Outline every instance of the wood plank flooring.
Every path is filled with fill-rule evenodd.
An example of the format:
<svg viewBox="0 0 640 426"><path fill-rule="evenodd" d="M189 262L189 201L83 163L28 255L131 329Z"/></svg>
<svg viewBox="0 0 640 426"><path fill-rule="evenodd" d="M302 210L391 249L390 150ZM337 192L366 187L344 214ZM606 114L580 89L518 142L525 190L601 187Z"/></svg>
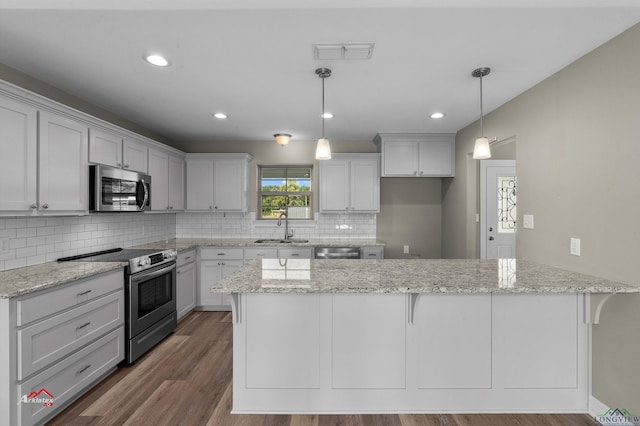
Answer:
<svg viewBox="0 0 640 426"><path fill-rule="evenodd" d="M330 426L336 425L353 426L502 426L580 426L597 424L586 414L444 414L334 415L230 415L232 403L232 328L230 312L193 312L180 322L177 331L132 366L121 367L47 424L52 425L187 425L191 426L206 425L251 425Z"/></svg>

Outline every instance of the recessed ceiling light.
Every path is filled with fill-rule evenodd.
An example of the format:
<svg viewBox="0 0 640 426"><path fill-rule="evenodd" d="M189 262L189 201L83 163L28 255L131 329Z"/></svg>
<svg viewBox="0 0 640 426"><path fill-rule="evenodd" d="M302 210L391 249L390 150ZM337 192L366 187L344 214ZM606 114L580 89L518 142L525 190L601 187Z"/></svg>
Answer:
<svg viewBox="0 0 640 426"><path fill-rule="evenodd" d="M145 55L145 60L151 64L156 65L154 66L165 67L169 65L169 64L168 60L163 57L163 56L155 54Z"/></svg>
<svg viewBox="0 0 640 426"><path fill-rule="evenodd" d="M321 113L321 117L327 119L333 118L335 116L332 113L326 112L322 114Z"/></svg>
<svg viewBox="0 0 640 426"><path fill-rule="evenodd" d="M227 117L227 115L223 113L219 112L213 114L214 117L220 119L226 119Z"/></svg>
<svg viewBox="0 0 640 426"><path fill-rule="evenodd" d="M430 117L433 119L439 119L444 117L446 115L443 113L439 112L435 112L430 115Z"/></svg>

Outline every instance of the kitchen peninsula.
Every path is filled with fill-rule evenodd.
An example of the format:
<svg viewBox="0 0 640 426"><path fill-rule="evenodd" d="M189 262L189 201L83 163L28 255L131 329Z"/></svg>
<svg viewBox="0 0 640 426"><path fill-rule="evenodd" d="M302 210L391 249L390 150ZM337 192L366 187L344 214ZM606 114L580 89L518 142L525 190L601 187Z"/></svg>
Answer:
<svg viewBox="0 0 640 426"><path fill-rule="evenodd" d="M590 325L598 322L602 303L595 312L589 312L591 294L638 293L639 288L522 260L341 260L263 259L252 262L216 284L211 291L232 294L234 331L233 413L516 412L588 412L589 389Z"/></svg>

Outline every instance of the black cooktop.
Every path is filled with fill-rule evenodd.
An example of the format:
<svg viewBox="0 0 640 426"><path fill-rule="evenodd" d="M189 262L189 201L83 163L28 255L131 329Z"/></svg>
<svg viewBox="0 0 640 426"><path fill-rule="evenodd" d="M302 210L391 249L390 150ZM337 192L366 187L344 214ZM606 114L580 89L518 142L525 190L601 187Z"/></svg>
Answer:
<svg viewBox="0 0 640 426"><path fill-rule="evenodd" d="M61 262L69 261L86 262L124 262L142 256L160 252L162 250L156 249L128 249L116 248L107 250L60 258L56 261Z"/></svg>

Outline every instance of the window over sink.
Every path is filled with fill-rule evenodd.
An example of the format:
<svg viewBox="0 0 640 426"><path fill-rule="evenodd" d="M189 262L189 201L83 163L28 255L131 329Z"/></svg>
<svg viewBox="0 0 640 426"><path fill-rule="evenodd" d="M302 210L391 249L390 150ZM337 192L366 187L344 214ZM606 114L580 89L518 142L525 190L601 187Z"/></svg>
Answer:
<svg viewBox="0 0 640 426"><path fill-rule="evenodd" d="M259 219L270 220L278 220L284 212L290 220L300 219L305 220L312 219L313 213L312 204L313 194L311 190L312 186L312 177L313 167L309 165L289 166L267 166L259 165L258 170L259 181L258 196L258 203L260 214Z"/></svg>

